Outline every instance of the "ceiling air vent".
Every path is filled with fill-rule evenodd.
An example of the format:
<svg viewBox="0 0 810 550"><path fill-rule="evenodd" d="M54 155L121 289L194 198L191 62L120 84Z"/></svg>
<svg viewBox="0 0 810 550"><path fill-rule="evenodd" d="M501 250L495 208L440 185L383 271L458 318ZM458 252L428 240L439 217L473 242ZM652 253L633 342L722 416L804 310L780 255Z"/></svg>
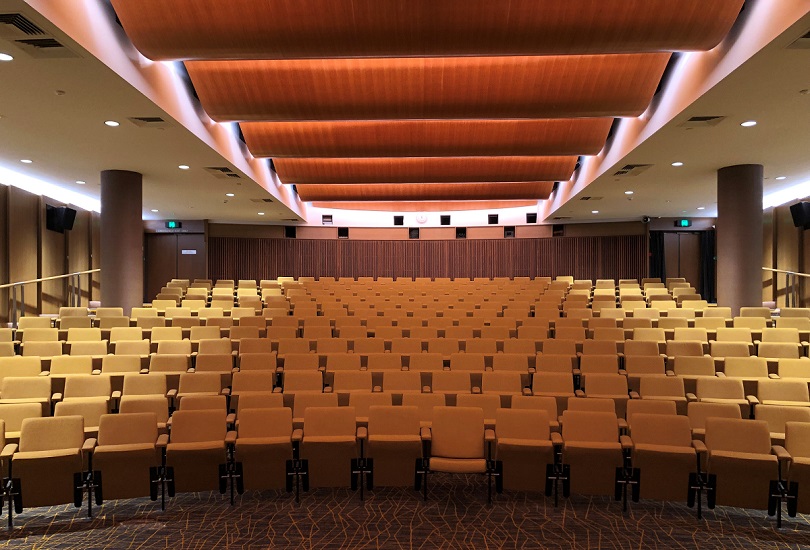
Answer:
<svg viewBox="0 0 810 550"><path fill-rule="evenodd" d="M694 116L683 122L677 126L690 129L712 127L721 123L727 117L717 115L719 116Z"/></svg>
<svg viewBox="0 0 810 550"><path fill-rule="evenodd" d="M619 177L634 177L639 175L648 169L653 166L650 164L628 164L616 171L613 175Z"/></svg>
<svg viewBox="0 0 810 550"><path fill-rule="evenodd" d="M788 46L788 48L793 49L810 49L810 31L800 37Z"/></svg>
<svg viewBox="0 0 810 550"><path fill-rule="evenodd" d="M241 179L241 176L229 168L227 167L206 167L203 169L218 179Z"/></svg>
<svg viewBox="0 0 810 550"><path fill-rule="evenodd" d="M159 129L164 129L170 126L170 125L167 121L160 117L155 116L153 117L128 117L128 120L138 127L146 128Z"/></svg>
<svg viewBox="0 0 810 550"><path fill-rule="evenodd" d="M53 38L38 38L34 39L26 39L13 41L17 46L33 58L43 58L47 59L62 58L73 58L78 57L78 55Z"/></svg>
<svg viewBox="0 0 810 550"><path fill-rule="evenodd" d="M273 199L265 198L253 198L255 199L251 199L250 198L251 202L258 203L270 203L272 204L274 202Z"/></svg>
<svg viewBox="0 0 810 550"><path fill-rule="evenodd" d="M556 216L551 219L556 220L564 220L571 219L571 217L569 216Z"/></svg>
<svg viewBox="0 0 810 550"><path fill-rule="evenodd" d="M594 201L601 200L604 198L602 197L585 196L580 198L581 201Z"/></svg>
<svg viewBox="0 0 810 550"><path fill-rule="evenodd" d="M0 14L0 38L10 40L17 40L32 36L47 35L41 28L21 14L17 13L8 13L6 14Z"/></svg>

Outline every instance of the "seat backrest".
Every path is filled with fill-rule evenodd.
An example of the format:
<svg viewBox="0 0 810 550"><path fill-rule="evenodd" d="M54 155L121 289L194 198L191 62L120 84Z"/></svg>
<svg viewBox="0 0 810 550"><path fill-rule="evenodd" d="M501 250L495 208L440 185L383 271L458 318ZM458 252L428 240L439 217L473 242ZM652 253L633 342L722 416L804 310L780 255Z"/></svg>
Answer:
<svg viewBox="0 0 810 550"><path fill-rule="evenodd" d="M772 400L777 401L785 401L810 402L810 396L807 383L802 380L781 379L775 380L766 378L758 382L758 397L760 401Z"/></svg>
<svg viewBox="0 0 810 550"><path fill-rule="evenodd" d="M615 355L582 355L580 358L580 369L583 374L599 373L610 374L614 374L618 373L619 365L619 356Z"/></svg>
<svg viewBox="0 0 810 550"><path fill-rule="evenodd" d="M797 328L765 328L762 332L762 342L792 342L799 343L800 341L799 332Z"/></svg>
<svg viewBox="0 0 810 550"><path fill-rule="evenodd" d="M534 396L513 396L511 402L511 409L533 409L545 411L548 416L549 420L556 420L558 416L557 411L557 402L554 397Z"/></svg>
<svg viewBox="0 0 810 550"><path fill-rule="evenodd" d="M613 399L605 398L589 398L569 397L567 401L567 410L578 411L607 412L614 414L616 414L615 403Z"/></svg>
<svg viewBox="0 0 810 550"><path fill-rule="evenodd" d="M564 441L607 443L618 442L619 437L617 417L615 413L605 412L579 411L565 410L562 416L562 433Z"/></svg>
<svg viewBox="0 0 810 550"><path fill-rule="evenodd" d="M743 383L741 379L721 378L697 378L696 394L699 399L706 398L737 399L741 400L745 398Z"/></svg>
<svg viewBox="0 0 810 550"><path fill-rule="evenodd" d="M626 340L624 346L624 353L626 357L633 356L655 356L659 355L659 351L658 342L647 340Z"/></svg>
<svg viewBox="0 0 810 550"><path fill-rule="evenodd" d="M756 357L726 357L725 361L724 372L727 377L750 378L768 378L768 367L767 362L764 358Z"/></svg>
<svg viewBox="0 0 810 550"><path fill-rule="evenodd" d="M776 324L778 328L794 328L803 331L810 331L810 318L804 316L786 317L784 315L785 310L783 307L780 318L778 318ZM809 309L807 308L794 308L797 309Z"/></svg>
<svg viewBox="0 0 810 550"><path fill-rule="evenodd" d="M219 393L222 388L221 381L221 376L219 373L205 372L198 372L194 373L181 373L179 378L178 393Z"/></svg>
<svg viewBox="0 0 810 550"><path fill-rule="evenodd" d="M99 341L101 341L101 328L68 328L67 341L69 342Z"/></svg>
<svg viewBox="0 0 810 550"><path fill-rule="evenodd" d="M618 374L596 374L588 374L585 389L587 395L593 395L628 396L628 385L626 376Z"/></svg>
<svg viewBox="0 0 810 550"><path fill-rule="evenodd" d="M513 439L547 441L550 437L549 418L548 414L545 410L533 409L512 409L498 408L495 415L496 425L496 435L499 440L506 438Z"/></svg>
<svg viewBox="0 0 810 550"><path fill-rule="evenodd" d="M320 371L314 370L309 371L293 371L284 373L283 384L283 389L285 393L300 391L323 391L323 377Z"/></svg>
<svg viewBox="0 0 810 550"><path fill-rule="evenodd" d="M251 408L246 408L240 409L239 414L238 434L239 438L288 437L292 434L292 413L291 409L283 407L269 409Z"/></svg>
<svg viewBox="0 0 810 550"><path fill-rule="evenodd" d="M176 372L185 373L190 366L190 359L187 355L171 354L161 355L157 354L150 357L150 361L149 368L150 372Z"/></svg>
<svg viewBox="0 0 810 550"><path fill-rule="evenodd" d="M680 376L715 376L715 365L712 357L702 356L697 357L693 356L675 356L674 361L674 372Z"/></svg>
<svg viewBox="0 0 810 550"><path fill-rule="evenodd" d="M334 391L341 391L364 390L371 391L373 386L372 381L372 373L369 371L357 371L338 371L334 373L333 384Z"/></svg>
<svg viewBox="0 0 810 550"><path fill-rule="evenodd" d="M469 393L471 389L470 373L463 371L438 371L433 373L431 388L434 393L439 392L456 392Z"/></svg>
<svg viewBox="0 0 810 550"><path fill-rule="evenodd" d="M295 395L293 403L293 413L295 418L304 418L306 410L310 407L327 407L329 408L338 407L338 398L337 394L307 393L299 393Z"/></svg>
<svg viewBox="0 0 810 550"><path fill-rule="evenodd" d="M669 415L673 415L677 414L677 410L675 402L666 400L632 399L627 402L626 417L628 423L632 430L634 415L641 413L644 414Z"/></svg>
<svg viewBox="0 0 810 550"><path fill-rule="evenodd" d="M402 370L402 355L398 353L384 353L382 354L377 353L367 355L367 362L366 366L369 371L397 371Z"/></svg>
<svg viewBox="0 0 810 550"><path fill-rule="evenodd" d="M485 419L494 419L496 410L501 407L501 401L499 396L494 394L477 394L464 393L456 395L456 407L475 407L483 409Z"/></svg>
<svg viewBox="0 0 810 550"><path fill-rule="evenodd" d="M665 396L680 397L685 397L685 391L683 378L676 376L663 376L659 377L640 377L640 383L639 392L642 397L661 397Z"/></svg>
<svg viewBox="0 0 810 550"><path fill-rule="evenodd" d="M454 353L450 355L450 366L451 370L462 371L474 371L483 372L485 369L485 357L483 353Z"/></svg>
<svg viewBox="0 0 810 550"><path fill-rule="evenodd" d="M37 418L42 416L42 406L38 403L10 403L6 404L0 404L0 418L5 424L5 432L19 432L23 421L27 418Z"/></svg>
<svg viewBox="0 0 810 550"><path fill-rule="evenodd" d="M654 328L633 328L633 341L645 341L662 342L666 341L664 329Z"/></svg>
<svg viewBox="0 0 810 550"><path fill-rule="evenodd" d="M371 393L361 392L350 393L348 406L355 408L356 414L358 418L364 417L368 417L370 407L375 406L392 406L392 394L380 392Z"/></svg>
<svg viewBox="0 0 810 550"><path fill-rule="evenodd" d="M309 437L337 436L350 437L355 437L356 425L356 412L354 407L308 407L304 414L304 442Z"/></svg>
<svg viewBox="0 0 810 550"><path fill-rule="evenodd" d="M760 317L747 317L743 316L739 317L733 317L733 328L747 328L753 330L763 330L767 325L767 319Z"/></svg>
<svg viewBox="0 0 810 550"><path fill-rule="evenodd" d="M477 459L484 458L484 413L482 409L475 407L436 407L433 411L431 455L448 458L469 459Z"/></svg>
<svg viewBox="0 0 810 550"><path fill-rule="evenodd" d="M64 392L64 398L96 397L104 397L109 398L112 392L110 376L104 375L77 375L79 376L67 377L65 381Z"/></svg>
<svg viewBox="0 0 810 550"><path fill-rule="evenodd" d="M571 372L566 373L552 372L537 372L533 377L532 386L533 392L555 393L564 395L574 393L573 376Z"/></svg>
<svg viewBox="0 0 810 550"><path fill-rule="evenodd" d="M583 342L582 351L583 355L617 355L617 340L593 340L586 340ZM622 331L622 329L618 329L617 330Z"/></svg>
<svg viewBox="0 0 810 550"><path fill-rule="evenodd" d="M696 341L668 341L666 349L667 355L671 357L680 356L687 356L698 357L703 356L703 343Z"/></svg>
<svg viewBox="0 0 810 550"><path fill-rule="evenodd" d="M84 422L82 416L75 415L71 416L35 418L28 418L23 421L21 426L19 448L20 452L34 452L51 451L71 449L78 453L84 441Z"/></svg>
<svg viewBox="0 0 810 550"><path fill-rule="evenodd" d="M182 329L181 327L153 327L151 334L151 341L154 343L164 341L176 341L183 340Z"/></svg>
<svg viewBox="0 0 810 550"><path fill-rule="evenodd" d="M785 425L785 447L788 452L794 459L799 458L810 458L810 423L788 421Z"/></svg>
<svg viewBox="0 0 810 550"><path fill-rule="evenodd" d="M656 355L648 356L630 356L625 358L625 370L629 375L646 374L652 374L665 375L665 362L663 357Z"/></svg>
<svg viewBox="0 0 810 550"><path fill-rule="evenodd" d="M93 369L92 361L92 357L88 356L58 356L52 358L50 368L51 375L80 374L91 374Z"/></svg>
<svg viewBox="0 0 810 550"><path fill-rule="evenodd" d="M778 360L778 375L782 378L810 378L810 361L793 358L783 358Z"/></svg>
<svg viewBox="0 0 810 550"><path fill-rule="evenodd" d="M162 355L191 355L192 351L192 344L190 340L165 340L163 341L159 341L157 347L157 354Z"/></svg>
<svg viewBox="0 0 810 550"><path fill-rule="evenodd" d="M423 353L410 355L409 362L409 371L441 371L443 368L443 360L441 354L437 353Z"/></svg>
<svg viewBox="0 0 810 550"><path fill-rule="evenodd" d="M51 381L46 377L36 376L38 377L8 377L4 378L0 387L0 396L4 399L23 399L21 398L49 399L50 395Z"/></svg>
<svg viewBox="0 0 810 550"><path fill-rule="evenodd" d="M217 441L222 441L224 450L224 441L226 433L225 413L220 410L179 410L172 415L172 427L170 437L171 443L193 443Z"/></svg>
<svg viewBox="0 0 810 550"><path fill-rule="evenodd" d="M418 407L414 406L383 406L373 405L369 407L368 416L368 432L370 436L387 435L418 435L420 428L420 416Z"/></svg>
<svg viewBox="0 0 810 550"><path fill-rule="evenodd" d="M576 355L576 341L572 340L551 339L543 340L542 350L543 354L562 355Z"/></svg>
<svg viewBox="0 0 810 550"><path fill-rule="evenodd" d="M275 352L269 352L265 353L248 353L240 354L239 359L239 364L240 370L275 370L277 366L277 357Z"/></svg>
<svg viewBox="0 0 810 550"><path fill-rule="evenodd" d="M421 391L421 378L419 373L414 371L386 371L383 376L383 390L386 392L416 391L417 392Z"/></svg>
<svg viewBox="0 0 810 550"><path fill-rule="evenodd" d="M748 343L752 342L751 328L743 327L721 327L716 329L716 341L721 342L744 342Z"/></svg>
<svg viewBox="0 0 810 550"><path fill-rule="evenodd" d="M770 308L766 307L752 307L740 307L740 317L760 317L766 319L771 319L771 313Z"/></svg>
<svg viewBox="0 0 810 550"><path fill-rule="evenodd" d="M123 378L123 395L158 395L165 396L167 390L166 383L166 377L161 374L151 374L126 374Z"/></svg>
<svg viewBox="0 0 810 550"><path fill-rule="evenodd" d="M166 423L169 417L168 408L168 401L163 395L124 395L121 400L119 406L119 414L140 413L150 413L154 414L156 418L156 422L162 423Z"/></svg>
<svg viewBox="0 0 810 550"><path fill-rule="evenodd" d="M776 358L800 358L800 346L798 343L788 342L760 342L757 350L759 357Z"/></svg>
<svg viewBox="0 0 810 550"><path fill-rule="evenodd" d="M232 350L231 340L228 338L218 338L216 339L200 339L198 346L198 355L209 354L230 354Z"/></svg>
<svg viewBox="0 0 810 550"><path fill-rule="evenodd" d="M54 417L79 415L83 417L84 421L84 426L90 428L97 428L101 417L110 411L106 402L98 400L76 400L74 401L64 401L57 403L54 409Z"/></svg>
<svg viewBox="0 0 810 550"><path fill-rule="evenodd" d="M676 414L661 414L635 413L632 418L631 431L632 440L636 444L660 445L678 447L691 447L692 438L691 427L688 417Z"/></svg>
<svg viewBox="0 0 810 550"><path fill-rule="evenodd" d="M240 371L233 374L232 383L232 393L237 394L243 392L254 392L261 391L272 392L276 375L272 372L262 371Z"/></svg>
<svg viewBox="0 0 810 550"><path fill-rule="evenodd" d="M446 399L444 394L438 393L407 393L402 395L402 406L413 406L419 408L420 421L431 421L433 417L433 411L435 407L441 407L446 405Z"/></svg>
<svg viewBox="0 0 810 550"><path fill-rule="evenodd" d="M157 420L157 414L146 412L144 413L114 414L103 414L99 421L98 446L137 444L154 444L158 438Z"/></svg>
<svg viewBox="0 0 810 550"><path fill-rule="evenodd" d="M502 372L485 372L481 374L481 390L484 392L494 392L521 393L522 389L522 381L520 372Z"/></svg>
<svg viewBox="0 0 810 550"><path fill-rule="evenodd" d="M716 417L724 418L741 419L741 414L740 407L732 403L712 403L690 402L687 408L687 416L689 417L691 425L693 429L705 429L706 419Z"/></svg>
<svg viewBox="0 0 810 550"><path fill-rule="evenodd" d="M681 327L674 329L674 340L679 341L696 341L704 343L708 341L708 335L707 330L703 328L689 327L685 328Z"/></svg>
<svg viewBox="0 0 810 550"><path fill-rule="evenodd" d="M743 419L733 419L713 417L706 420L706 431L705 442L710 454L717 451L724 451L757 454L769 454L771 450L771 442L770 433L767 422L758 420Z"/></svg>
<svg viewBox="0 0 810 550"><path fill-rule="evenodd" d="M282 394L276 393L258 392L260 393L244 393L240 394L237 403L237 417L243 409L257 409L280 408L284 406L284 398ZM323 394L315 394L318 395L325 395Z"/></svg>
<svg viewBox="0 0 810 550"><path fill-rule="evenodd" d="M0 358L0 378L14 376L18 377L33 376L38 376L42 372L41 361L40 357L34 357L13 356L9 357L4 357Z"/></svg>
<svg viewBox="0 0 810 550"><path fill-rule="evenodd" d="M751 355L750 343L740 341L730 342L724 342L712 341L710 344L710 352L713 357L724 357L728 358L735 357L750 357Z"/></svg>
<svg viewBox="0 0 810 550"><path fill-rule="evenodd" d="M806 422L810 423L810 408L806 407L792 406L768 405L758 405L755 409L755 419L767 422L769 431L776 434L784 434L786 429L786 423L790 421L795 422Z"/></svg>
<svg viewBox="0 0 810 550"><path fill-rule="evenodd" d="M359 354L349 353L331 353L326 356L326 367L327 371L359 371L361 368L361 357Z"/></svg>

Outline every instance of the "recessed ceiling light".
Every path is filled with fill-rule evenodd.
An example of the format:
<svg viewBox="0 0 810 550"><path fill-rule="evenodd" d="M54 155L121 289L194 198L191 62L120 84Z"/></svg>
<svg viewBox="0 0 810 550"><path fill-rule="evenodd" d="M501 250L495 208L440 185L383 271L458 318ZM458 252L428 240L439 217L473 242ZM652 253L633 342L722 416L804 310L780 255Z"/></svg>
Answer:
<svg viewBox="0 0 810 550"><path fill-rule="evenodd" d="M0 53L0 61L8 62L13 60L13 56L10 55L5 53Z"/></svg>
<svg viewBox="0 0 810 550"><path fill-rule="evenodd" d="M592 210L591 213L593 214L597 214L600 212L597 210Z"/></svg>
<svg viewBox="0 0 810 550"><path fill-rule="evenodd" d="M263 216L266 214L263 212L258 212L258 215Z"/></svg>
<svg viewBox="0 0 810 550"><path fill-rule="evenodd" d="M757 122L753 120L747 120L749 121L742 122L740 125L740 126L745 127L752 127L757 125Z"/></svg>
<svg viewBox="0 0 810 550"><path fill-rule="evenodd" d="M634 191L630 190L628 190L623 193L626 195L633 195L634 193Z"/></svg>
<svg viewBox="0 0 810 550"><path fill-rule="evenodd" d="M670 164L674 167L678 167L683 166L684 163L679 161L677 161Z"/></svg>
<svg viewBox="0 0 810 550"><path fill-rule="evenodd" d="M121 124L119 122L111 120L108 120L104 122L104 124L110 127L117 127Z"/></svg>
<svg viewBox="0 0 810 550"><path fill-rule="evenodd" d="M787 179L786 178L786 176L779 176L774 179L780 181Z"/></svg>
<svg viewBox="0 0 810 550"><path fill-rule="evenodd" d="M151 209L151 212L156 213L160 211L157 209Z"/></svg>
<svg viewBox="0 0 810 550"><path fill-rule="evenodd" d="M697 210L701 210L699 211L705 210L705 207L697 207Z"/></svg>
<svg viewBox="0 0 810 550"><path fill-rule="evenodd" d="M226 193L226 196L229 197L233 197L236 195L233 193Z"/></svg>
<svg viewBox="0 0 810 550"><path fill-rule="evenodd" d="M80 180L76 180L76 182L74 183L81 185L85 185L86 183L86 181Z"/></svg>
<svg viewBox="0 0 810 550"><path fill-rule="evenodd" d="M184 170L189 170L190 167L187 165L182 164L178 166L179 169Z"/></svg>
<svg viewBox="0 0 810 550"><path fill-rule="evenodd" d="M31 164L33 161L29 159L21 159L20 162L27 164Z"/></svg>

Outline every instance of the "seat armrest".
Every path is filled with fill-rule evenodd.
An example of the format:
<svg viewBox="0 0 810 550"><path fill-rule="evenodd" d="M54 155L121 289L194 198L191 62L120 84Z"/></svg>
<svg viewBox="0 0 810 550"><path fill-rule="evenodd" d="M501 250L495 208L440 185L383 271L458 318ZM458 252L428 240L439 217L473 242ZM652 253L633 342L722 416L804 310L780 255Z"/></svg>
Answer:
<svg viewBox="0 0 810 550"><path fill-rule="evenodd" d="M373 386L372 391L374 393L381 393L382 391L382 387L378 385L374 385L376 386Z"/></svg>
<svg viewBox="0 0 810 550"><path fill-rule="evenodd" d="M18 444L14 443L10 443L5 445L0 453L0 460L6 460L12 457L12 455L16 452L18 448Z"/></svg>
<svg viewBox="0 0 810 550"><path fill-rule="evenodd" d="M229 396L231 395L231 389L229 388L222 388L220 391L220 395Z"/></svg>
<svg viewBox="0 0 810 550"><path fill-rule="evenodd" d="M140 369L139 373L142 374L148 374L149 372L149 370L147 369Z"/></svg>
<svg viewBox="0 0 810 550"><path fill-rule="evenodd" d="M324 386L323 391L323 393L333 393L333 388L330 386Z"/></svg>
<svg viewBox="0 0 810 550"><path fill-rule="evenodd" d="M367 427L362 426L357 428L356 437L359 440L367 440L368 436L368 432Z"/></svg>
<svg viewBox="0 0 810 550"><path fill-rule="evenodd" d="M170 416L167 420L166 425L167 429L169 429L170 431L172 424L172 417Z"/></svg>
<svg viewBox="0 0 810 550"><path fill-rule="evenodd" d="M532 391L531 389L527 387L522 389L522 395L526 396L530 396L532 395Z"/></svg>
<svg viewBox="0 0 810 550"><path fill-rule="evenodd" d="M619 374L625 376L627 376L627 374L626 370L620 368L618 371Z"/></svg>
<svg viewBox="0 0 810 550"><path fill-rule="evenodd" d="M303 430L299 428L293 430L291 437L291 441L295 442L299 442L302 441L303 437Z"/></svg>
<svg viewBox="0 0 810 550"><path fill-rule="evenodd" d="M551 432L550 435L550 439L552 443L553 446L562 446L563 444L563 440L561 434L558 432Z"/></svg>
<svg viewBox="0 0 810 550"><path fill-rule="evenodd" d="M422 387L422 393L431 393L431 387L426 385Z"/></svg>
<svg viewBox="0 0 810 550"><path fill-rule="evenodd" d="M486 442L491 442L495 441L496 437L495 436L495 430L491 429L485 429L485 433L484 438Z"/></svg>
<svg viewBox="0 0 810 550"><path fill-rule="evenodd" d="M629 392L630 399L641 399L641 397L639 393L636 391L634 390Z"/></svg>
<svg viewBox="0 0 810 550"><path fill-rule="evenodd" d="M725 372L720 371L716 371L715 373L716 377L721 378L726 378L726 376Z"/></svg>
<svg viewBox="0 0 810 550"><path fill-rule="evenodd" d="M39 374L39 376L48 376L50 375L50 371L46 371L41 371Z"/></svg>
<svg viewBox="0 0 810 550"><path fill-rule="evenodd" d="M194 373L196 372L196 368L194 367L189 367L186 372L189 373Z"/></svg>
<svg viewBox="0 0 810 550"><path fill-rule="evenodd" d="M575 376L581 376L581 369L577 368L573 368L572 370L572 374Z"/></svg>
<svg viewBox="0 0 810 550"><path fill-rule="evenodd" d="M93 369L91 372L92 375L101 375L102 373L100 369Z"/></svg>
<svg viewBox="0 0 810 550"><path fill-rule="evenodd" d="M780 379L780 376L777 374L773 373L769 373L768 378L771 379Z"/></svg>
<svg viewBox="0 0 810 550"><path fill-rule="evenodd" d="M54 393L53 392L51 399L52 402L57 402L62 401L63 397L63 394L58 392Z"/></svg>
<svg viewBox="0 0 810 550"><path fill-rule="evenodd" d="M169 389L166 394L166 397L173 399L175 399L177 396L177 389Z"/></svg>
<svg viewBox="0 0 810 550"><path fill-rule="evenodd" d="M473 394L481 394L482 392L481 388L476 386L473 386L471 392Z"/></svg>
<svg viewBox="0 0 810 550"><path fill-rule="evenodd" d="M226 424L230 425L231 426L235 425L236 421L236 414L234 413L228 413L226 416Z"/></svg>
<svg viewBox="0 0 810 550"><path fill-rule="evenodd" d="M282 393L282 388L278 386L277 386L273 388L273 393Z"/></svg>
<svg viewBox="0 0 810 550"><path fill-rule="evenodd" d="M692 402L697 401L697 398L695 394L690 392L686 393L687 402Z"/></svg>
<svg viewBox="0 0 810 550"><path fill-rule="evenodd" d="M236 443L237 437L237 432L232 430L228 430L226 434L225 439L225 444L228 445L233 445Z"/></svg>
<svg viewBox="0 0 810 550"><path fill-rule="evenodd" d="M423 441L431 441L432 437L431 429L427 427L421 427L420 430L420 436Z"/></svg>
<svg viewBox="0 0 810 550"><path fill-rule="evenodd" d="M156 444L155 443L156 448L164 448L168 445L169 441L169 437L168 434L160 434L157 439Z"/></svg>
<svg viewBox="0 0 810 550"><path fill-rule="evenodd" d="M619 441L621 445L623 450L631 450L635 447L634 446L632 439L627 435L620 435Z"/></svg>
<svg viewBox="0 0 810 550"><path fill-rule="evenodd" d="M776 455L777 459L781 462L785 462L789 463L792 462L792 457L784 447L780 445L773 445L772 448L772 454Z"/></svg>
<svg viewBox="0 0 810 550"><path fill-rule="evenodd" d="M694 439L696 440L692 440L692 446L699 455L704 455L708 453L708 450L706 446L704 441L698 440Z"/></svg>
<svg viewBox="0 0 810 550"><path fill-rule="evenodd" d="M122 392L119 390L114 390L111 395L111 399L116 400L120 400L122 396Z"/></svg>
<svg viewBox="0 0 810 550"><path fill-rule="evenodd" d="M760 403L757 397L753 395L748 395L747 394L746 399L751 405L757 405Z"/></svg>
<svg viewBox="0 0 810 550"><path fill-rule="evenodd" d="M666 376L675 376L675 372L673 370L667 369L665 372Z"/></svg>
<svg viewBox="0 0 810 550"><path fill-rule="evenodd" d="M89 453L93 451L97 444L97 438L89 438L84 441L81 450L83 454Z"/></svg>
<svg viewBox="0 0 810 550"><path fill-rule="evenodd" d="M623 418L617 418L618 426L620 431L624 431L626 433L629 427L627 421Z"/></svg>
<svg viewBox="0 0 810 550"><path fill-rule="evenodd" d="M579 397L584 398L586 397L586 395L584 391L580 389L576 389L578 390L575 390L575 397Z"/></svg>

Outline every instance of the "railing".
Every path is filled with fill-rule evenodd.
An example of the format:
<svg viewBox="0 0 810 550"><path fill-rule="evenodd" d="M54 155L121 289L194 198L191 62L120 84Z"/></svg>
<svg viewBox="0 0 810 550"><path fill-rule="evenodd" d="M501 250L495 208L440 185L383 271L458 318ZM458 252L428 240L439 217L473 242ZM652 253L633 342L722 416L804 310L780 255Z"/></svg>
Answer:
<svg viewBox="0 0 810 550"><path fill-rule="evenodd" d="M100 272L100 268L60 275L0 285L0 290L11 288L12 300L12 308L11 315L9 319L16 328L18 321L18 310L19 308L20 316L25 316L25 298L24 293L25 285L39 283L53 280L68 279L68 306L79 306L81 297L81 275L90 274ZM18 309L17 289L20 295L19 302L20 306Z"/></svg>
<svg viewBox="0 0 810 550"><path fill-rule="evenodd" d="M762 270L785 275L785 307L800 307L799 282L800 278L810 278L810 274L786 270L782 270L763 267Z"/></svg>

